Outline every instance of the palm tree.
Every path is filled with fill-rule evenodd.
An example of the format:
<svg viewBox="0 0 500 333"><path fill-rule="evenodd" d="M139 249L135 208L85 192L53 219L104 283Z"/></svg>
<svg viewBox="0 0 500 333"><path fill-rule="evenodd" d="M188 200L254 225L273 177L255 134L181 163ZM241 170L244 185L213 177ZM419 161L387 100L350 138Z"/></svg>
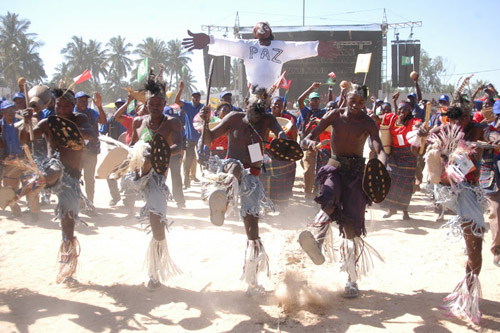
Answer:
<svg viewBox="0 0 500 333"><path fill-rule="evenodd" d="M8 86L17 91L17 78L23 76L29 81L41 81L46 75L43 67L43 63L37 51L42 44L36 41L37 34L27 32L30 25L30 20L20 19L18 14L8 12L6 16L0 16L0 70Z"/></svg>
<svg viewBox="0 0 500 333"><path fill-rule="evenodd" d="M106 59L105 62L108 69L109 75L108 81L117 82L126 77L127 77L128 73L132 68L133 61L128 57L131 53L129 49L133 45L130 43L126 43L124 38L119 36L115 37L112 37L106 45L109 49L109 51L106 55Z"/></svg>
<svg viewBox="0 0 500 333"><path fill-rule="evenodd" d="M176 39L175 40L171 40L167 43L167 47L168 59L166 67L170 74L169 84L173 84L173 77L175 77L175 82L179 82L183 72L189 72L190 68L189 69L188 63L192 60L187 55L192 53L187 51L183 48L180 40Z"/></svg>
<svg viewBox="0 0 500 333"><path fill-rule="evenodd" d="M159 39L155 39L148 37L142 41L142 43L138 44L133 53L139 55L139 59L135 60L136 64L138 65L142 62L144 58L148 57L148 63L150 68L155 67L159 64L166 65L169 59L168 57L166 44L163 40ZM137 66L132 72L132 76L131 81L135 81L137 74ZM155 72L158 73L158 71Z"/></svg>
<svg viewBox="0 0 500 333"><path fill-rule="evenodd" d="M185 88L184 89L184 94L187 96L191 96L192 92L197 91L197 89L195 85L197 82L192 73L190 70L186 70L181 78L184 83Z"/></svg>
<svg viewBox="0 0 500 333"><path fill-rule="evenodd" d="M69 67L68 63L64 62L56 66L55 71L50 82L50 85L54 87L59 86L60 81L64 81L65 85L63 86L68 87L72 83L72 79L70 74Z"/></svg>
<svg viewBox="0 0 500 333"><path fill-rule="evenodd" d="M99 79L100 76L104 76L108 73L105 67L105 51L101 51L101 43L91 39L87 44L82 37L73 36L71 42L67 43L66 47L61 50L61 53L67 61L70 77L74 77L81 74L88 69L92 75L92 79L81 84L80 84L76 90L83 90L87 91L96 90L101 90Z"/></svg>

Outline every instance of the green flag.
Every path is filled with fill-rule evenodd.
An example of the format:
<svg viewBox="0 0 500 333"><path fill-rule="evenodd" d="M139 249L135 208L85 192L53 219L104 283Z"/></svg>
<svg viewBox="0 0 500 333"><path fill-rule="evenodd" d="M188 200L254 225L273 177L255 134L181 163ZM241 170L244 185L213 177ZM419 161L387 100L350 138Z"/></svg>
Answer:
<svg viewBox="0 0 500 333"><path fill-rule="evenodd" d="M402 56L401 63L402 66L411 65L413 65L414 61L414 57L412 55L411 57L407 56Z"/></svg>
<svg viewBox="0 0 500 333"><path fill-rule="evenodd" d="M128 105L127 109L127 113L131 114L130 113L135 109L135 100L134 100Z"/></svg>
<svg viewBox="0 0 500 333"><path fill-rule="evenodd" d="M326 84L332 86L336 84L334 80L330 77L329 77L326 82Z"/></svg>
<svg viewBox="0 0 500 333"><path fill-rule="evenodd" d="M148 58L146 57L139 65L137 72L137 78L138 82L141 82L148 74Z"/></svg>

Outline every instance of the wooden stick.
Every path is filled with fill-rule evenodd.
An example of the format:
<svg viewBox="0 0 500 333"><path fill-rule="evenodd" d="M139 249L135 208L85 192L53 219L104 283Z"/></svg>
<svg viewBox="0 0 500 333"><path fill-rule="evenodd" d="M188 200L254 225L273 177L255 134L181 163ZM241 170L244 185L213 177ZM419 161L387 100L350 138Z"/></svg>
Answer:
<svg viewBox="0 0 500 333"><path fill-rule="evenodd" d="M34 140L34 135L32 122L31 119L28 125L29 135L29 140L32 141ZM29 102L26 87L26 83L24 83L23 86L24 93L26 105L26 108L29 108Z"/></svg>
<svg viewBox="0 0 500 333"><path fill-rule="evenodd" d="M426 106L425 117L425 123L423 124L426 129L429 129L429 125L431 110L431 102L427 102ZM426 139L422 137L422 141L419 153L421 155L423 154L425 149Z"/></svg>

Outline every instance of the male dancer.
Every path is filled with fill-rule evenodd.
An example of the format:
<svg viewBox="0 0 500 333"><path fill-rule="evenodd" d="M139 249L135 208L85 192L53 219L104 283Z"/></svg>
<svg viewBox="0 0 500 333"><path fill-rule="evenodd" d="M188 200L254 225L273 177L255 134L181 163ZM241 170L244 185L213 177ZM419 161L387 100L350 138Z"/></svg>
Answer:
<svg viewBox="0 0 500 333"><path fill-rule="evenodd" d="M160 174L152 168L150 155L154 152L145 153L145 162L142 168L126 175L126 182L136 190L141 191L146 203L140 212L140 217L149 219L152 235L145 262L149 277L148 289L153 290L159 288L162 282L166 281L168 277L181 272L170 258L164 232L168 228L166 212L169 191L165 181L165 174ZM148 115L136 117L133 122L133 129L132 144L139 145L152 140L155 135L160 134L166 141L170 148L170 155L180 154L182 141L180 119L164 115L163 111L166 103L165 96L165 88L164 84L159 83L150 78L145 86L147 100L145 106L149 111ZM139 140L144 141L138 144Z"/></svg>
<svg viewBox="0 0 500 333"><path fill-rule="evenodd" d="M370 201L362 188L362 182L365 163L363 152L365 141L369 137L379 160L385 165L387 157L380 139L377 125L364 111L367 97L366 88L353 85L353 90L347 94L347 107L331 110L322 118L317 126L303 140L302 145L310 150L316 150L316 139L328 126L332 125L331 148L332 156L327 165L321 168L317 175L317 181L322 184L321 193L314 200L321 205L322 213L329 217L316 222L321 226L315 240L310 231L303 231L298 238L302 247L311 258L315 264L321 264L326 260L320 251L332 221L338 222L340 232L344 239L343 250L344 264L343 268L348 274L348 281L345 288L344 297L348 298L357 297L359 293L357 283L358 273L366 273L358 270L362 257L368 249L367 244L361 239L361 235L366 235L365 222L365 210Z"/></svg>
<svg viewBox="0 0 500 333"><path fill-rule="evenodd" d="M233 111L223 118L218 126L210 130L208 126L210 118L210 108L204 107L200 112L200 116L204 121L204 144L209 146L212 141L227 133L228 145L227 160L217 160L219 165L212 165L208 169L217 170L218 174L227 176L220 185L226 187L224 192L239 186L239 192L241 199L241 208L240 215L243 220L248 240L246 254L246 260L244 268L244 277L249 286L249 292L262 290L257 281L257 273L268 271L268 258L259 235L258 221L263 208L272 208L272 203L266 195L265 191L258 177L261 171L264 146L268 143L269 130L277 136L286 139L286 135L273 115L266 113L268 107L267 94L264 88L259 89L252 87L252 94L246 107L246 113ZM211 194L208 200L211 211L211 221L216 225L222 225L227 204L226 193L220 196L219 190ZM214 209L222 204L223 208L218 216ZM217 196L221 197L221 202L217 202Z"/></svg>
<svg viewBox="0 0 500 333"><path fill-rule="evenodd" d="M73 231L78 218L80 199L87 201L80 189L80 180L82 167L83 145L79 146L77 141L74 145L69 145L60 140L59 136L52 133L49 127L49 118L40 121L33 130L34 140L44 135L48 143L49 154L52 158L44 164L44 175L47 186L54 193L58 195L58 204L56 208L56 216L60 221L62 229L62 243L60 247L60 268L56 279L57 283L73 283L77 281L72 277L76 270L80 250L78 241ZM55 109L56 115L75 124L85 140L97 139L97 131L92 128L86 115L72 112L76 103L74 94L71 90L65 91L56 88L53 92L55 99ZM26 143L30 140L28 128L32 117L31 109L23 111L25 125L21 135L21 142Z"/></svg>

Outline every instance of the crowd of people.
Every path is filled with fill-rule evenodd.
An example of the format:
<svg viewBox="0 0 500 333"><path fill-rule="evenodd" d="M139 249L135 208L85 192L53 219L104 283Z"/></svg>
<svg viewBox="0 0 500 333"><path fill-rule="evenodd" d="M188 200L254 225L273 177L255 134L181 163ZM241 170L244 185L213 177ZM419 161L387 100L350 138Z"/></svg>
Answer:
<svg viewBox="0 0 500 333"><path fill-rule="evenodd" d="M500 140L500 101L494 85L480 87L469 100L459 92L453 96L442 95L437 102L423 99L418 83L418 75L414 76L415 91L399 102L399 92L392 96L392 103L367 96L367 87L353 83L344 84L336 99L330 86L326 101L317 92L322 83L314 82L298 97L298 112L289 112L286 101L271 89L285 61L330 53L332 43L318 42L299 43L275 41L268 23L260 22L254 28L255 41L234 43L202 34L191 34L184 45L194 50L210 46L210 52L244 58L252 86L242 108L233 105L230 91L221 94L221 102L214 111L202 103L200 91L192 92L190 101L182 100L184 84L180 82L173 107L166 104L165 84L151 72L144 89L145 97L139 102L130 92L126 99L116 99L113 115L106 115L98 91L92 99L97 111L89 107L90 93L53 88L46 101L29 95L23 81L11 101L3 98L1 105L2 193L4 206L10 207L13 219L22 217L18 201L25 196L32 221L38 220L39 205L49 203L51 193L59 196L54 215L60 220L62 235L59 253L60 266L56 282L74 283L80 245L74 231L81 210L90 217L97 213L94 203L96 169L103 135L127 147L129 153L122 174L107 179L110 195L109 207L117 206L121 199L132 217L138 194L146 202L139 215L148 221L152 236L146 257L149 289L154 290L180 271L170 258L165 232L168 228L167 201L170 195L165 179L170 173L173 199L178 207L186 207L184 192L197 183L201 186L201 199L209 205L211 222L220 227L231 208L238 209L248 238L245 254L244 277L251 293L260 293L259 274L269 274L269 263L259 232L259 220L267 210L281 210L297 198L292 192L302 176L303 186L300 202L317 203L319 211L314 221L309 221L315 232L307 230L297 235L300 245L315 264L321 265L334 251L332 226L337 225L342 244L339 250L348 279L344 292L346 299L359 296L358 279L369 271L368 257L379 254L366 241L365 212L368 205L378 202L387 212L384 219L401 211L403 220L408 220L413 192L427 189L435 202L437 220L442 220L446 212L453 217L445 224L465 240L468 258L465 277L446 301L451 313L479 322L479 275L482 263L481 249L486 226L484 215L489 206L489 223L493 238L491 249L496 266L500 266L500 236L498 230L500 203L498 156ZM301 163L303 174L297 175L297 163ZM366 164L366 146L371 160ZM426 165L428 178L423 177Z"/></svg>

